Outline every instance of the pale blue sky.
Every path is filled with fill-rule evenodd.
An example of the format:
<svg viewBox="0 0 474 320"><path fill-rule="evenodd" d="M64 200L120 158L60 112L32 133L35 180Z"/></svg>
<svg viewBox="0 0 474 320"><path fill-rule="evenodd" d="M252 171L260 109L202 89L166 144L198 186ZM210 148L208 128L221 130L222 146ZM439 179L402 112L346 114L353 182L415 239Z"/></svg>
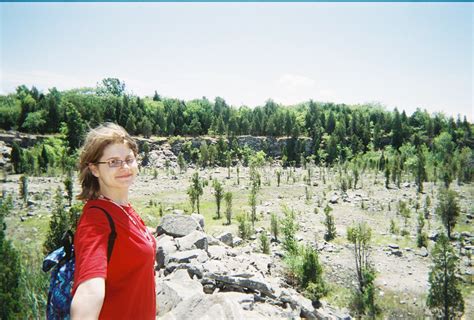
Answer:
<svg viewBox="0 0 474 320"><path fill-rule="evenodd" d="M44 3L1 3L1 71L0 94L12 92L19 84L34 85L42 90L55 86L61 89L96 85L104 77L118 77L125 82L129 91L142 96L151 95L156 89L161 95L186 99L221 96L232 105L262 105L269 97L282 104L292 104L310 99L352 104L370 102L378 102L390 109L397 107L410 113L420 106L431 112L442 111L448 115L462 114L473 120L473 3L467 3L260 3Z"/></svg>

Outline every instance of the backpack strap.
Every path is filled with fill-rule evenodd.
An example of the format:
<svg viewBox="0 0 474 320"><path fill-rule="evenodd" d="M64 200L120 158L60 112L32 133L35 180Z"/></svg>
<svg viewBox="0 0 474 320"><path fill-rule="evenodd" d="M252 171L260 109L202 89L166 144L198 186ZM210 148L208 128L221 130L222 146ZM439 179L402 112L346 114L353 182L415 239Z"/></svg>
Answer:
<svg viewBox="0 0 474 320"><path fill-rule="evenodd" d="M104 212L109 222L111 230L108 241L107 258L107 262L109 262L111 257L115 241L117 235L114 222L110 214L104 209L100 207L96 206L92 206L89 208L95 208L100 210Z"/></svg>

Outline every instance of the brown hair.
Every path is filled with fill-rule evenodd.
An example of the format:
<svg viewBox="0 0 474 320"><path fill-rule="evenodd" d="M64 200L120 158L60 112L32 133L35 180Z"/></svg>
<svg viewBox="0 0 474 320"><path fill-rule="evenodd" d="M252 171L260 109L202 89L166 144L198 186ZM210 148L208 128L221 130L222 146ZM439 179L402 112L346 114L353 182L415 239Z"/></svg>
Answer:
<svg viewBox="0 0 474 320"><path fill-rule="evenodd" d="M78 200L83 200L98 199L100 188L98 178L93 175L88 165L99 161L103 154L103 150L110 144L121 143L127 144L136 157L138 153L137 144L124 128L116 124L107 122L93 129L91 129L87 135L80 153L78 166L79 170L79 180L82 189L81 192L77 197Z"/></svg>

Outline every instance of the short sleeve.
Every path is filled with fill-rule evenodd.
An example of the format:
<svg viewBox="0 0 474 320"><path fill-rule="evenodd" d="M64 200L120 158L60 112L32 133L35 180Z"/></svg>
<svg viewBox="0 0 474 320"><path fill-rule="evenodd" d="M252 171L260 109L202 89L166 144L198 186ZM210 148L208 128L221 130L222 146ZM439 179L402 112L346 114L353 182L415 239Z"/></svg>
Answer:
<svg viewBox="0 0 474 320"><path fill-rule="evenodd" d="M74 287L73 292L83 282L89 279L100 277L106 279L107 273L107 254L108 240L111 230L109 223L106 216L100 209L85 209L81 218L74 238L75 264Z"/></svg>

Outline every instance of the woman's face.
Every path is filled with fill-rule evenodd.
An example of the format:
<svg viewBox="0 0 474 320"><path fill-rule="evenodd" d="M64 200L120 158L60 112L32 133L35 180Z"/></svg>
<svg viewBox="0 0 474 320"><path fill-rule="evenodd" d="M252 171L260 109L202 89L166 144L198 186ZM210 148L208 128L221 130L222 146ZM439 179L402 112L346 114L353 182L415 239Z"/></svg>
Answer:
<svg viewBox="0 0 474 320"><path fill-rule="evenodd" d="M138 165L133 152L127 144L118 143L109 145L104 149L102 157L97 161L106 163L101 163L91 164L89 167L94 176L98 178L101 189L103 188L112 189L128 189L133 183L138 172ZM110 163L117 166L113 167L109 166ZM116 163L118 162L122 161L121 165Z"/></svg>

